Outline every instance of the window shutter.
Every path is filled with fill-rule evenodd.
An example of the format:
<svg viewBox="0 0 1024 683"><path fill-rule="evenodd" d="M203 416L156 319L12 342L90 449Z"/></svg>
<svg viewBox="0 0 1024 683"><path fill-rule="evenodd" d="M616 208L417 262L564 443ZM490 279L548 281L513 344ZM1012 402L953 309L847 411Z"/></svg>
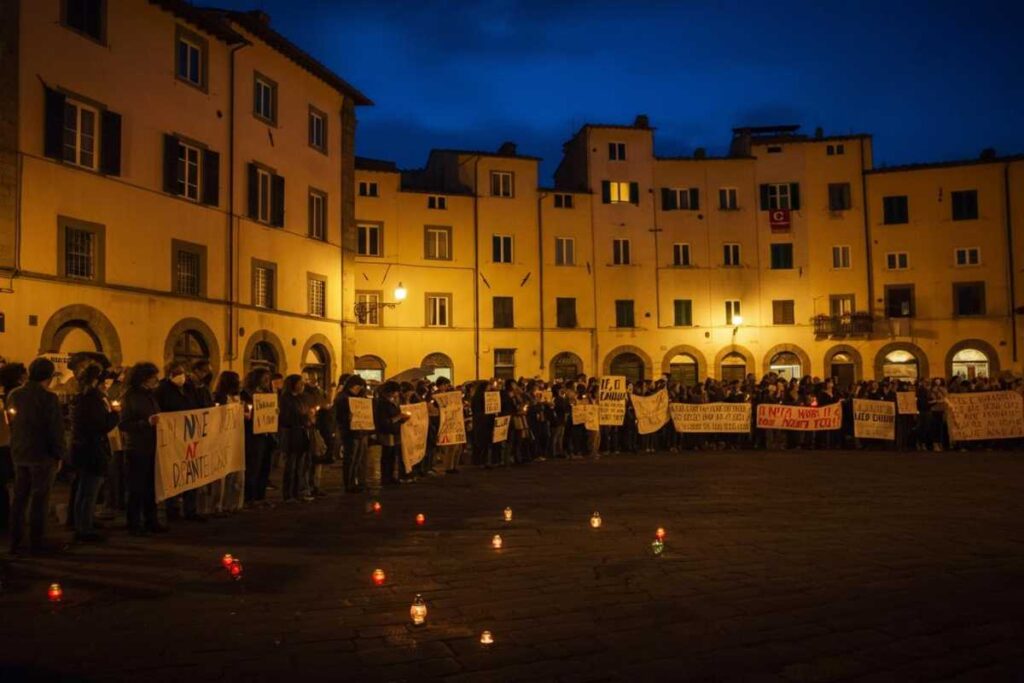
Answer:
<svg viewBox="0 0 1024 683"><path fill-rule="evenodd" d="M689 205L690 210L699 210L699 188L690 188L689 193L690 207Z"/></svg>
<svg viewBox="0 0 1024 683"><path fill-rule="evenodd" d="M638 182L630 182L629 189L630 187L630 202L635 205L639 205L639 189Z"/></svg>
<svg viewBox="0 0 1024 683"><path fill-rule="evenodd" d="M611 202L610 181L604 180L602 183L602 203L608 204Z"/></svg>
<svg viewBox="0 0 1024 683"><path fill-rule="evenodd" d="M62 143L64 110L66 98L63 94L49 88L45 88L44 152L45 156L55 159L62 159Z"/></svg>
<svg viewBox="0 0 1024 683"><path fill-rule="evenodd" d="M662 210L667 211L675 209L673 198L673 194L669 188L661 188L661 196Z"/></svg>
<svg viewBox="0 0 1024 683"><path fill-rule="evenodd" d="M202 169L202 203L207 205L216 206L219 204L219 153L209 150L203 152Z"/></svg>
<svg viewBox="0 0 1024 683"><path fill-rule="evenodd" d="M769 189L767 184L762 184L759 186L760 202L760 210L765 211L769 210Z"/></svg>
<svg viewBox="0 0 1024 683"><path fill-rule="evenodd" d="M800 206L799 183L790 183L790 199L791 209L795 210L799 210Z"/></svg>
<svg viewBox="0 0 1024 683"><path fill-rule="evenodd" d="M271 179L271 224L278 227L284 227L285 203L285 197L284 193L285 181L283 176L273 175Z"/></svg>
<svg viewBox="0 0 1024 683"><path fill-rule="evenodd" d="M164 134L164 157L163 161L164 169L163 171L164 175L163 181L164 191L173 194L178 194L178 162L180 142L174 135Z"/></svg>
<svg viewBox="0 0 1024 683"><path fill-rule="evenodd" d="M249 162L247 171L248 181L248 216L254 220L258 220L258 210L259 206L258 195L259 191L258 184L259 181L257 168L255 164Z"/></svg>
<svg viewBox="0 0 1024 683"><path fill-rule="evenodd" d="M121 115L110 111L103 111L101 117L100 146L100 169L102 173L112 176L121 176L121 129L122 119Z"/></svg>

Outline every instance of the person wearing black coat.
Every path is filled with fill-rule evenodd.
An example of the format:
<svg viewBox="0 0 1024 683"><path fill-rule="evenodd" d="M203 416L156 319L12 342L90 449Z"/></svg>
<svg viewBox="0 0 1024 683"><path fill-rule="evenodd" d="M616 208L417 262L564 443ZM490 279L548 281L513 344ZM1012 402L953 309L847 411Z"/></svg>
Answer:
<svg viewBox="0 0 1024 683"><path fill-rule="evenodd" d="M246 467L244 484L245 490L245 502L252 505L262 504L265 499L270 469L270 461L275 446L276 434L269 433L253 434L254 396L258 394L270 394L274 391L271 385L271 372L265 368L256 368L247 373L240 399L245 405L245 453Z"/></svg>
<svg viewBox="0 0 1024 683"><path fill-rule="evenodd" d="M11 417L6 408L6 403L13 391L26 381L28 374L24 364L15 362L6 364L0 367L0 390L3 394L0 398L0 406L3 410L3 414L0 418L0 535L8 530L9 524L11 502L8 487L14 481L14 468L12 459L10 442L11 434L10 427Z"/></svg>
<svg viewBox="0 0 1024 683"><path fill-rule="evenodd" d="M395 469L396 461L401 461L401 424L408 420L408 416L403 413L397 399L401 387L397 382L389 381L381 385L378 396L374 405L374 416L378 442L381 444L381 485L392 485L399 482L395 477Z"/></svg>
<svg viewBox="0 0 1024 683"><path fill-rule="evenodd" d="M155 493L156 424L160 410L155 394L159 381L159 369L151 363L141 363L131 367L127 378L129 387L123 399L120 427L124 436L128 482L127 518L129 531L132 535L141 535L147 532L161 533L168 530L158 521Z"/></svg>
<svg viewBox="0 0 1024 683"><path fill-rule="evenodd" d="M304 467L310 446L309 431L312 426L312 415L304 397L304 379L299 375L292 374L286 378L279 399L279 430L285 461L283 477L282 493L285 503L299 499L309 503L313 498L308 491L308 476Z"/></svg>
<svg viewBox="0 0 1024 683"><path fill-rule="evenodd" d="M184 364L175 360L166 367L164 376L154 393L161 412L174 412L192 410L213 406L212 394L207 387L197 387L190 380ZM185 519L190 521L205 522L206 517L198 513L198 489L190 489L180 495ZM178 504L179 496L166 500L168 516L173 518L178 512Z"/></svg>
<svg viewBox="0 0 1024 683"><path fill-rule="evenodd" d="M344 490L355 493L366 489L366 456L370 432L363 430L354 430L351 425L352 417L350 398L365 398L366 381L358 375L350 375L343 381L341 391L337 394L334 404L335 420L342 444Z"/></svg>
<svg viewBox="0 0 1024 683"><path fill-rule="evenodd" d="M74 518L75 540L81 542L95 542L105 540L94 529L94 510L99 489L106 475L111 452L108 434L119 423L119 417L98 386L103 370L99 365L89 364L81 371L78 378L80 392L72 399L71 416L72 428L71 461L78 473L78 485L74 502Z"/></svg>

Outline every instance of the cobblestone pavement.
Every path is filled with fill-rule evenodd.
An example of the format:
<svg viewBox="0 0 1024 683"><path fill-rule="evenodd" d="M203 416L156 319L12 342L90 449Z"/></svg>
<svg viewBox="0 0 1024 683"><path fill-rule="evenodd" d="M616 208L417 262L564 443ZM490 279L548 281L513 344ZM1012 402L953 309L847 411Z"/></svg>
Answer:
<svg viewBox="0 0 1024 683"><path fill-rule="evenodd" d="M115 530L105 546L76 547L57 559L18 559L7 566L6 590L0 597L0 681L57 675L96 680L542 680L932 680L1024 680L1024 455L1010 453L724 452L611 457L596 461L549 462L497 471L475 470L384 491L381 515L367 514L364 496L338 496L196 524L178 523L167 536L137 539ZM429 603L428 625L420 630L409 625L408 609L417 592ZM244 559L245 579L233 583L217 563L225 551ZM55 610L45 599L49 582L60 581L67 599ZM649 546L658 525L667 528L666 551L655 558ZM374 586L370 575L378 566L388 574L384 586ZM495 644L486 650L478 642L484 628L494 633ZM600 511L604 525L595 531L588 524L592 510ZM495 532L505 539L501 551L490 547ZM501 521L505 505L515 510L511 524ZM413 523L420 511L428 518L423 528Z"/></svg>

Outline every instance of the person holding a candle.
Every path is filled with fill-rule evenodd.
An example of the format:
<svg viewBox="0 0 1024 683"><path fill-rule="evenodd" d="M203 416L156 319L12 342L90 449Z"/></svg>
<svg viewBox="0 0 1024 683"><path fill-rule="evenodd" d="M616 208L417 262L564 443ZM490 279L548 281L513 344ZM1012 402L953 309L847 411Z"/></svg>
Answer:
<svg viewBox="0 0 1024 683"><path fill-rule="evenodd" d="M346 492L353 493L364 491L366 484L366 457L369 436L373 432L351 429L352 413L350 403L350 398L365 398L366 388L366 381L358 375L348 375L341 381L341 388L333 404L338 432L342 445L343 469L343 481Z"/></svg>
<svg viewBox="0 0 1024 683"><path fill-rule="evenodd" d="M27 371L23 363L5 363L0 369L0 391L2 395L0 399L0 409L3 413L0 417L0 534L8 530L9 524L11 501L8 486L14 482L14 469L11 453L11 433L10 426L14 416L7 411L7 399L15 389L22 385L27 379Z"/></svg>
<svg viewBox="0 0 1024 683"><path fill-rule="evenodd" d="M300 499L307 503L313 500L307 489L308 475L306 467L310 445L309 433L313 423L313 414L304 396L305 383L301 375L293 374L285 379L280 398L279 430L285 461L282 488L284 502L292 502Z"/></svg>
<svg viewBox="0 0 1024 683"><path fill-rule="evenodd" d="M72 432L71 460L78 473L78 485L74 502L74 518L75 538L76 542L97 542L105 540L95 529L94 512L99 489L106 475L111 453L108 433L118 425L119 416L99 386L103 371L99 364L91 363L81 370L77 378L80 391L72 400L71 412Z"/></svg>
<svg viewBox="0 0 1024 683"><path fill-rule="evenodd" d="M160 408L155 392L159 384L159 371L156 365L144 361L132 367L127 374L128 389L123 398L120 427L125 439L125 458L128 476L127 518L129 533L133 535L142 535L147 532L164 533L168 528L160 523L157 514L155 491L156 425Z"/></svg>
<svg viewBox="0 0 1024 683"><path fill-rule="evenodd" d="M402 412L399 402L400 385L392 380L381 385L378 396L375 402L374 413L377 438L382 447L381 456L381 485L392 485L398 483L395 474L396 460L402 469L401 475L405 480L404 464L401 457L401 424L410 418Z"/></svg>
<svg viewBox="0 0 1024 683"><path fill-rule="evenodd" d="M245 503L252 505L264 505L270 469L270 460L275 447L276 435L269 433L253 434L254 400L255 394L270 394L274 392L271 382L271 372L266 368L256 368L247 373L240 399L245 403L245 458L246 462L245 477Z"/></svg>

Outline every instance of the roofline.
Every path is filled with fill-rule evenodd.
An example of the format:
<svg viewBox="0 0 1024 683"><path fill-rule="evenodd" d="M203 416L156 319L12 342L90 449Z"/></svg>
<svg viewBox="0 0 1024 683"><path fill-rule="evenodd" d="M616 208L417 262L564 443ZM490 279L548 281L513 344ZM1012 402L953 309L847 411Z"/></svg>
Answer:
<svg viewBox="0 0 1024 683"><path fill-rule="evenodd" d="M501 158L516 159L531 161L542 161L543 157L517 154L505 154L498 152L492 152L476 150L466 150L446 148L434 148L429 151L428 159L435 154L458 154L472 156L480 156Z"/></svg>
<svg viewBox="0 0 1024 683"><path fill-rule="evenodd" d="M841 140L864 139L871 139L872 135L868 133L853 133L845 135L834 135L818 137L803 135L792 136L756 137L751 139L751 145L759 145L783 143L802 143L823 142Z"/></svg>
<svg viewBox="0 0 1024 683"><path fill-rule="evenodd" d="M972 159L915 163L876 168L864 171L865 175L870 175L894 172L948 168L966 166L972 166L992 164L1009 163L1020 161L1024 161L1024 153L984 159Z"/></svg>
<svg viewBox="0 0 1024 683"><path fill-rule="evenodd" d="M703 157L683 156L656 156L653 158L657 161L694 161L698 162L703 161L746 161L755 160L757 157L751 155L733 156L707 156Z"/></svg>
<svg viewBox="0 0 1024 683"><path fill-rule="evenodd" d="M400 173L402 172L394 161L365 157L356 156L354 161L356 170L373 172Z"/></svg>
<svg viewBox="0 0 1024 683"><path fill-rule="evenodd" d="M209 10L197 7L183 0L150 0L150 4L157 6L164 10L219 39L228 44L244 44L249 42L240 34L232 29L218 17L212 16Z"/></svg>

